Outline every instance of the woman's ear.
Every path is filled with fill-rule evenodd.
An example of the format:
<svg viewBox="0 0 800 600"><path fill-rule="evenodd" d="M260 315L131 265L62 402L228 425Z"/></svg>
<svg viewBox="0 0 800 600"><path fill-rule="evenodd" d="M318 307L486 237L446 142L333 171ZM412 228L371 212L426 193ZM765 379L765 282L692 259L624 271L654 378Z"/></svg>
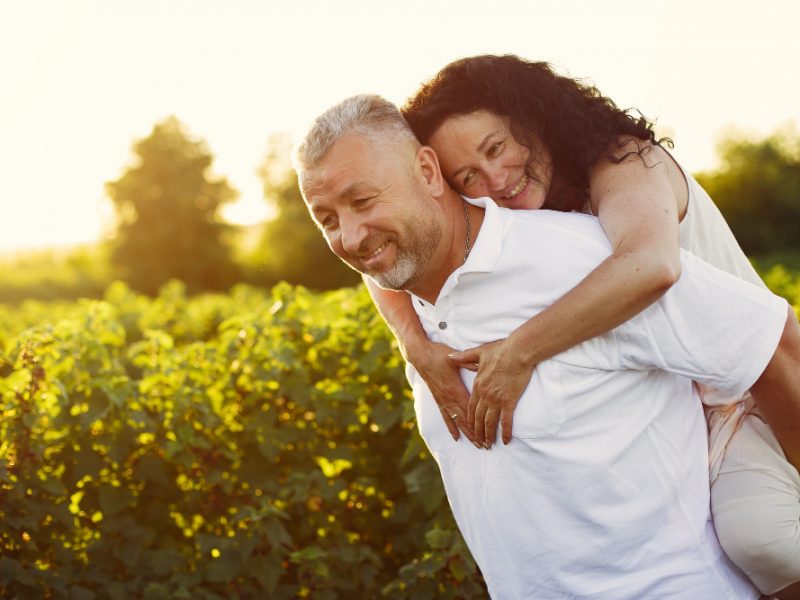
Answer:
<svg viewBox="0 0 800 600"><path fill-rule="evenodd" d="M429 190L432 197L440 197L444 194L445 184L438 161L438 157L435 152L431 147L422 145L417 152L417 163L426 186Z"/></svg>

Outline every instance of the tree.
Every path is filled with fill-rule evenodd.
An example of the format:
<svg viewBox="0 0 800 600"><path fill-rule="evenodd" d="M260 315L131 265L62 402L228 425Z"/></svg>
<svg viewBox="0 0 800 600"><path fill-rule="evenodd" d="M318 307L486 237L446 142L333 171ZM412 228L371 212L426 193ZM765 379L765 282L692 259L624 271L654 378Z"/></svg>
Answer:
<svg viewBox="0 0 800 600"><path fill-rule="evenodd" d="M133 288L152 295L171 278L181 279L192 292L210 289L224 289L238 279L238 268L233 261L226 239L232 228L221 221L218 213L222 205L235 199L238 194L224 178L211 178L207 172L214 159L203 141L192 139L181 122L173 116L155 125L150 135L134 144L135 164L127 168L119 179L106 183L106 192L114 203L118 221L116 242L111 260Z"/></svg>
<svg viewBox="0 0 800 600"><path fill-rule="evenodd" d="M319 290L332 289L357 284L362 279L330 251L323 237L310 218L299 189L296 175L289 162L290 144L287 134L275 134L270 138L266 157L258 172L262 180L265 199L276 208L276 217L266 224L260 246L251 260L259 266L261 273L258 279L262 282L275 283L281 280Z"/></svg>
<svg viewBox="0 0 800 600"><path fill-rule="evenodd" d="M722 167L714 172L698 174L697 179L708 192L723 214L744 251L749 255L779 252L800 252L800 136L792 128L785 132L774 134L762 140L752 141L740 136L732 135L720 144L719 151L722 158Z"/></svg>

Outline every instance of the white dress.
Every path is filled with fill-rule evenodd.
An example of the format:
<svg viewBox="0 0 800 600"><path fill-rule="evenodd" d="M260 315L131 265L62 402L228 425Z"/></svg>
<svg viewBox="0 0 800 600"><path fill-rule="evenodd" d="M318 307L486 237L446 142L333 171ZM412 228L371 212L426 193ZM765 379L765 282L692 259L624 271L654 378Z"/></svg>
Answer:
<svg viewBox="0 0 800 600"><path fill-rule="evenodd" d="M692 176L683 172L688 188L688 202L685 216L680 224L680 246L718 268L756 285L766 287L737 242L726 221L707 193ZM749 394L730 409L731 399L729 395L721 391L700 387L709 425L709 457L711 482L715 481L719 474L725 449L751 404L747 402Z"/></svg>
<svg viewBox="0 0 800 600"><path fill-rule="evenodd" d="M800 580L800 474L787 460L776 438L748 393L733 405L729 394L699 385L709 427L709 460L712 506L717 534L726 552L749 577L764 594L772 594ZM688 203L686 213L680 225L680 245L711 264L753 284L766 287L740 247L720 212L707 193L692 176L683 171L688 187Z"/></svg>

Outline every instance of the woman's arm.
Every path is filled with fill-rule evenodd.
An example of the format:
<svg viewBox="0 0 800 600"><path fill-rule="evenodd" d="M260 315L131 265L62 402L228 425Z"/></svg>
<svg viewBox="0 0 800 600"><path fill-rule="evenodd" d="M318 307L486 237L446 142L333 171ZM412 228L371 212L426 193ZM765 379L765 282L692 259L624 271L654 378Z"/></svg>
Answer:
<svg viewBox="0 0 800 600"><path fill-rule="evenodd" d="M467 424L466 416L469 394L461 379L458 366L454 365L448 358L453 349L444 345L431 342L427 337L412 306L409 294L402 292L396 292L380 288L369 277L364 277L364 282L370 293L376 306L397 339L404 358L413 365L428 386L439 408L446 425L454 440L459 439L459 425L469 440L474 442L471 426Z"/></svg>
<svg viewBox="0 0 800 600"><path fill-rule="evenodd" d="M529 320L504 340L455 354L451 357L462 366L478 365L467 417L473 423L476 440L485 445L494 443L498 420L501 424L503 442L510 442L513 410L530 379L536 364L593 337L605 333L636 315L663 295L680 276L679 235L679 218L685 210L687 193L682 174L667 153L658 146L650 146L640 155L631 155L618 164L603 159L590 172L590 201L612 245L612 254L589 274L584 280L550 307ZM619 151L636 150L635 141L630 141Z"/></svg>
<svg viewBox="0 0 800 600"><path fill-rule="evenodd" d="M780 443L788 461L800 470L800 413L800 326L792 308L789 307L783 334L775 353L767 367L750 391Z"/></svg>

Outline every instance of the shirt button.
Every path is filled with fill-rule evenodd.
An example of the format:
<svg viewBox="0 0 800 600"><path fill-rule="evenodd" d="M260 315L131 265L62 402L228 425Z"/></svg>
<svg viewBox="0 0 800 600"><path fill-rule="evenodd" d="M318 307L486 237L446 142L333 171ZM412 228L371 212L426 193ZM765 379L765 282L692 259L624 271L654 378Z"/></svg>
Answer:
<svg viewBox="0 0 800 600"><path fill-rule="evenodd" d="M444 330L447 328L447 323L443 321L438 324L439 329Z"/></svg>

